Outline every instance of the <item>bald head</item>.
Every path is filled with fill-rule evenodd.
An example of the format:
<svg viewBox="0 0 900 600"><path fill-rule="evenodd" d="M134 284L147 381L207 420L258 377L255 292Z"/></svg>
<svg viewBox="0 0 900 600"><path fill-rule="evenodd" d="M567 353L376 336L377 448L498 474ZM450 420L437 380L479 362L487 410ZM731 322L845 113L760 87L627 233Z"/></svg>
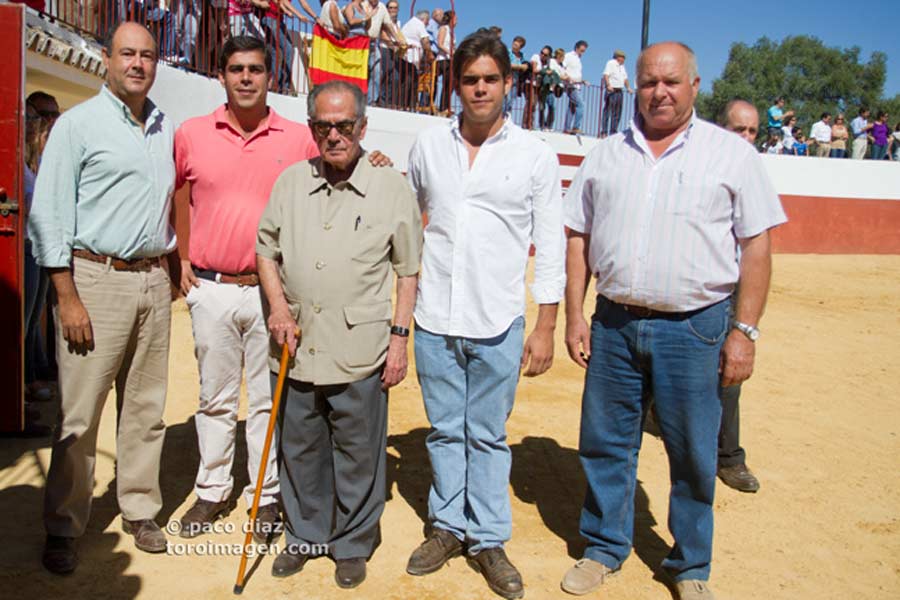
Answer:
<svg viewBox="0 0 900 600"><path fill-rule="evenodd" d="M673 57L683 62L687 68L688 77L691 79L697 78L699 75L696 57L693 51L690 47L683 43L675 41L667 41L650 45L639 53L636 70L639 76L646 64L653 60L658 60L662 57Z"/></svg>
<svg viewBox="0 0 900 600"><path fill-rule="evenodd" d="M725 128L739 135L751 144L754 144L759 131L759 117L756 108L751 104L744 100L736 99L729 102L726 106L723 112L724 117L722 124Z"/></svg>
<svg viewBox="0 0 900 600"><path fill-rule="evenodd" d="M684 44L677 42L663 42L647 47L639 56L637 66L637 93L643 133L656 139L676 134L687 128L693 115L694 102L699 91L699 79L695 57L692 50Z"/></svg>

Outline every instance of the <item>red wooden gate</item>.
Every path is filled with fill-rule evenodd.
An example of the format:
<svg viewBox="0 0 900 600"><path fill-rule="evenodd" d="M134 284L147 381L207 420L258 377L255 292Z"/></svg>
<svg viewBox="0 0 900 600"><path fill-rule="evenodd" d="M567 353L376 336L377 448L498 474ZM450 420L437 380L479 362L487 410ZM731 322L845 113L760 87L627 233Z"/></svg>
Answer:
<svg viewBox="0 0 900 600"><path fill-rule="evenodd" d="M20 209L23 199L24 131L24 51L25 19L24 6L16 4L0 4L0 56L4 57L0 62L0 135L0 431L8 432L21 431L24 425L23 384L23 313L22 290L23 264L23 215Z"/></svg>

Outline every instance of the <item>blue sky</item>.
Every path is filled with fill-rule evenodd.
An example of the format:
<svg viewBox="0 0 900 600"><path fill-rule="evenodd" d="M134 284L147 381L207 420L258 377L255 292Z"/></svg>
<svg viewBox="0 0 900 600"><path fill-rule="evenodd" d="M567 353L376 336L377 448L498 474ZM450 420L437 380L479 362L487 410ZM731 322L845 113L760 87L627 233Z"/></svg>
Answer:
<svg viewBox="0 0 900 600"><path fill-rule="evenodd" d="M651 0L650 42L677 39L691 45L698 57L702 89L709 91L712 81L720 75L727 61L730 45L736 41L751 44L764 35L776 40L792 35L802 34L816 36L829 46L860 46L862 59L867 61L872 51L882 51L888 55L888 72L884 92L889 98L900 92L900 0L880 0L861 3L831 0L753 0L742 2L731 0ZM577 39L584 39L590 43L584 59L586 80L599 84L603 67L615 48L625 50L630 76L640 47L643 0L455 0L459 21L457 33L460 37L482 26L495 24L504 28L503 38L508 44L514 35L522 35L527 41L525 52L529 57L545 44L569 50ZM449 0L417 0L415 9L449 8ZM401 0L401 21L408 17L411 0ZM850 14L854 6L860 7L857 15ZM738 10L739 5L748 6L749 10ZM880 25L882 34L874 35Z"/></svg>

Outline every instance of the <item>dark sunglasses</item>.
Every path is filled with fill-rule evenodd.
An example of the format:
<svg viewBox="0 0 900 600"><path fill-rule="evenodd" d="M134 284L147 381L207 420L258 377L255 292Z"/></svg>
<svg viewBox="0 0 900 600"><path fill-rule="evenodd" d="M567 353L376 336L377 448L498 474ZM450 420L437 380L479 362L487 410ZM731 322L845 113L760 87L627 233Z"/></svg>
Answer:
<svg viewBox="0 0 900 600"><path fill-rule="evenodd" d="M353 135L358 120L345 120L337 122L333 122L317 120L310 122L310 127L317 136L322 137L327 137L333 127L339 134L345 137L349 137Z"/></svg>

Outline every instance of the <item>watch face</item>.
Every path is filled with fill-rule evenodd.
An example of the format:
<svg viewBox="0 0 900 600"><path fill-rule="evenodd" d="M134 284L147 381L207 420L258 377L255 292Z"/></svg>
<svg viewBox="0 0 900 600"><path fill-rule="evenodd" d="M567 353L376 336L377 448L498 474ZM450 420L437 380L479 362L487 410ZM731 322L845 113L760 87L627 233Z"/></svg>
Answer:
<svg viewBox="0 0 900 600"><path fill-rule="evenodd" d="M751 340L755 342L759 338L760 334L760 332L756 329L750 329L752 330L748 331L748 335Z"/></svg>

